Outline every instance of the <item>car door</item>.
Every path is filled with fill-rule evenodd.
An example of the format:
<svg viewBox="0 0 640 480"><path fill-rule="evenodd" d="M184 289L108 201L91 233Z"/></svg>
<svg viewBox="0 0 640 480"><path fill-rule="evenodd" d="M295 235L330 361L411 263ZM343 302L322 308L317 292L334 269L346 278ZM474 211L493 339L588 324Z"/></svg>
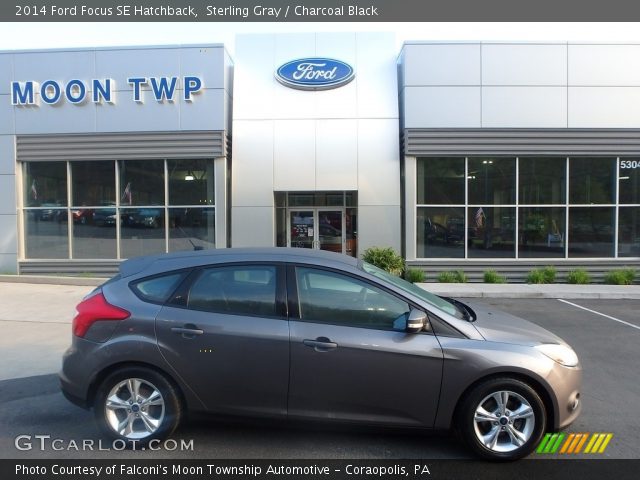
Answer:
<svg viewBox="0 0 640 480"><path fill-rule="evenodd" d="M286 415L289 363L289 330L284 299L285 292L284 267L266 264L238 264L205 267L193 272L171 301L163 307L156 320L158 346L169 364L201 399L210 411L227 414Z"/></svg>
<svg viewBox="0 0 640 480"><path fill-rule="evenodd" d="M297 265L287 271L290 302L291 357L289 403L289 417L310 417L385 424L433 427L440 391L443 357L439 342L433 334L426 332L411 334L393 329L408 315L411 307L404 299L363 279L342 272L316 267Z"/></svg>

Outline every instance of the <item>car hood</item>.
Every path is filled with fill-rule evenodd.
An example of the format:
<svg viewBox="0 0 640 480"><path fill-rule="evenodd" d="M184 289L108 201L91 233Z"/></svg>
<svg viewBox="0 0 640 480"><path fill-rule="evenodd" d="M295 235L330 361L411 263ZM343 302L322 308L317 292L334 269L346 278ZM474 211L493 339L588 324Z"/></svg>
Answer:
<svg viewBox="0 0 640 480"><path fill-rule="evenodd" d="M567 344L560 337L537 325L524 319L496 309L488 305L478 302L467 302L463 302L470 307L476 314L476 320L472 323L478 331L486 340L495 342L528 345L532 346L544 343Z"/></svg>

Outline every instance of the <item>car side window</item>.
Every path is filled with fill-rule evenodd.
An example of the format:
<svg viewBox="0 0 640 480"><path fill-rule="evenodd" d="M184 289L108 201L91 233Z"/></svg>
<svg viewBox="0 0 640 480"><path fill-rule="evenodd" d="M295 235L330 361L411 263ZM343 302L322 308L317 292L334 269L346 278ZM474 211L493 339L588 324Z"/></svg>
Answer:
<svg viewBox="0 0 640 480"><path fill-rule="evenodd" d="M240 265L242 266L233 266L215 267L203 269L193 283L188 294L186 307L190 309L221 313L267 316L276 316L276 267L264 265L252 266Z"/></svg>
<svg viewBox="0 0 640 480"><path fill-rule="evenodd" d="M347 275L325 270L303 267L296 267L296 275L301 319L307 321L357 327L390 330L394 330L394 323L400 318L409 314L410 308L407 303L391 294L368 283Z"/></svg>
<svg viewBox="0 0 640 480"><path fill-rule="evenodd" d="M170 294L174 292L178 285L186 277L186 272L177 272L171 274L152 277L140 280L132 284L131 287L136 295L143 300L156 303L162 303L166 301Z"/></svg>

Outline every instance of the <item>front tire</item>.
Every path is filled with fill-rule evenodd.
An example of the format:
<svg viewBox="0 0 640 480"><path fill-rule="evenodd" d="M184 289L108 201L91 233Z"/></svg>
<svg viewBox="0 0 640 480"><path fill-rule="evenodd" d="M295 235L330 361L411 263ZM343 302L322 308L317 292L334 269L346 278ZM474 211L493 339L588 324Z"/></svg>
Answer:
<svg viewBox="0 0 640 480"><path fill-rule="evenodd" d="M546 428L547 416L543 401L531 386L519 380L508 378L496 378L484 382L475 387L466 397L461 406L459 413L458 430L467 444L478 455L489 460L508 461L515 460L529 455L539 443Z"/></svg>
<svg viewBox="0 0 640 480"><path fill-rule="evenodd" d="M123 441L129 447L144 446L153 440L161 440L170 436L179 424L182 416L182 407L179 394L174 385L163 375L151 369L140 367L126 367L110 374L101 384L96 394L94 405L95 418L101 431L111 439Z"/></svg>

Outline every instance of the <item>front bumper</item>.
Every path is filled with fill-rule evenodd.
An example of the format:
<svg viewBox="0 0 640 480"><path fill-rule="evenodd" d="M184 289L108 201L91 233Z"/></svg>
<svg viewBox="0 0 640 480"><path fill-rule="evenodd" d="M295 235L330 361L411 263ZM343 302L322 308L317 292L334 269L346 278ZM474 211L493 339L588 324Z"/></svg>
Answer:
<svg viewBox="0 0 640 480"><path fill-rule="evenodd" d="M582 380L582 369L580 365L573 367L565 367L556 363L549 373L547 380L551 388L556 412L553 426L555 430L561 430L566 428L572 424L580 414L582 409L582 400L581 396Z"/></svg>

